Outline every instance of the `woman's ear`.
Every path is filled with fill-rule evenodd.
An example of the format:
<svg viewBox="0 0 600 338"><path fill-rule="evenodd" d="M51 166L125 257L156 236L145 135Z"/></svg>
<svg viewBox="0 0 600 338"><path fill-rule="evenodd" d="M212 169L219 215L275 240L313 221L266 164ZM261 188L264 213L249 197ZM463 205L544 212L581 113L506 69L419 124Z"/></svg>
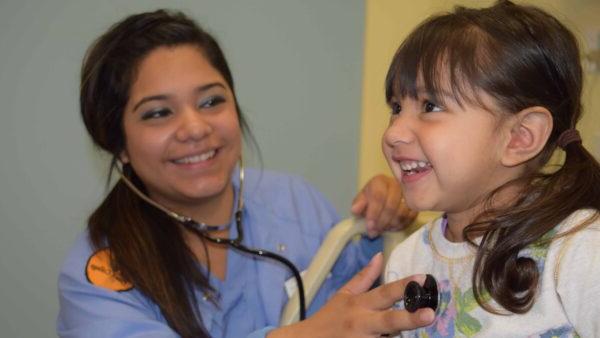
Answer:
<svg viewBox="0 0 600 338"><path fill-rule="evenodd" d="M553 128L553 120L552 115L548 109L538 106L527 108L516 114L514 119L509 120L511 124L510 137L506 146L502 159L502 164L509 167L515 166L525 163L539 154L545 146Z"/></svg>
<svg viewBox="0 0 600 338"><path fill-rule="evenodd" d="M124 151L123 149L119 155L119 159L121 163L126 164L130 162L129 156L127 151L125 148Z"/></svg>

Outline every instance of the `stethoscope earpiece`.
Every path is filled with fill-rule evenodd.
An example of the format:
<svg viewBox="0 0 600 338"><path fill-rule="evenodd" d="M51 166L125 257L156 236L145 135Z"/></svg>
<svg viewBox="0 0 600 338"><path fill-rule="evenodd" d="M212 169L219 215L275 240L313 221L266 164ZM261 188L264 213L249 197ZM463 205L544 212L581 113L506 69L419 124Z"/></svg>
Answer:
<svg viewBox="0 0 600 338"><path fill-rule="evenodd" d="M436 279L431 275L427 274L423 287L414 281L409 282L405 289L404 296L404 305L406 310L412 313L416 311L420 308L426 308L428 307L436 311L439 303L439 294Z"/></svg>

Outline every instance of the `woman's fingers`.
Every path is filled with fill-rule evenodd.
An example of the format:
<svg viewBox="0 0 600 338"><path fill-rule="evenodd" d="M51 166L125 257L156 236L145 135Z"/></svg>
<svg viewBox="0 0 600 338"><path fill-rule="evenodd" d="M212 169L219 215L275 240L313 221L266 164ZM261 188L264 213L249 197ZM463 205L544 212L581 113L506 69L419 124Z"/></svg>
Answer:
<svg viewBox="0 0 600 338"><path fill-rule="evenodd" d="M403 298L406 285L413 280L422 285L426 277L425 275L414 275L412 276L382 285L357 297L357 302L364 306L373 310L381 310L388 309Z"/></svg>
<svg viewBox="0 0 600 338"><path fill-rule="evenodd" d="M378 223L380 227L381 231L390 230L399 230L404 224L400 222L401 218L407 211L407 207L402 202L402 192L399 184L392 178L388 178L387 190L385 202L378 219Z"/></svg>
<svg viewBox="0 0 600 338"><path fill-rule="evenodd" d="M417 213L409 209L404 202L400 185L394 178L383 175L377 175L370 180L361 190L354 199L351 210L354 215L361 216L366 219L367 233L368 237L375 237L387 230L400 230L409 225L414 221Z"/></svg>
<svg viewBox="0 0 600 338"><path fill-rule="evenodd" d="M395 225L394 223L393 228L399 230L403 229L413 223L417 216L418 216L418 212L414 211L408 207L403 197L401 197L401 201L399 203L399 207L398 207L396 216L394 219Z"/></svg>
<svg viewBox="0 0 600 338"><path fill-rule="evenodd" d="M364 192L361 190L354 198L351 205L351 209L350 209L352 214L358 216L362 216L364 213L366 209L367 205L368 202Z"/></svg>
<svg viewBox="0 0 600 338"><path fill-rule="evenodd" d="M388 333L393 334L405 330L410 330L431 324L435 318L435 314L433 310L429 308L421 309L413 313L410 313L404 310L396 310L380 311L373 314L365 323L368 327L365 329L375 334L384 334Z"/></svg>
<svg viewBox="0 0 600 338"><path fill-rule="evenodd" d="M367 204L364 212L364 216L366 220L367 234L370 237L376 237L381 233L384 226L381 222L380 218L386 204L387 196L389 192L385 176L379 175L371 179L363 191L367 200Z"/></svg>
<svg viewBox="0 0 600 338"><path fill-rule="evenodd" d="M421 309L412 314L404 310L395 310L391 308L394 303L402 298L406 285L413 280L421 283L426 279L424 275L414 276L393 282L368 291L373 282L380 276L383 264L383 258L380 252L371 261L368 265L355 276L343 287L314 315L303 321L271 331L267 337L272 338L287 337L342 338L363 338L378 337L383 334L394 333L405 330L410 330L430 324L434 319L434 312L430 309Z"/></svg>
<svg viewBox="0 0 600 338"><path fill-rule="evenodd" d="M369 289L381 274L383 266L383 256L381 253L377 253L371 260L368 265L359 272L338 291L341 293L345 293L353 295L363 294L365 292Z"/></svg>

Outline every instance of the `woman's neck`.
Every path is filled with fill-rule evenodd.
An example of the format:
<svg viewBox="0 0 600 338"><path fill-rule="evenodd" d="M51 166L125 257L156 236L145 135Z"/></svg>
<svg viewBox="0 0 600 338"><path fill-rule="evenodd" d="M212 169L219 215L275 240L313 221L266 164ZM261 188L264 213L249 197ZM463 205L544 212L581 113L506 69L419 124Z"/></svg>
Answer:
<svg viewBox="0 0 600 338"><path fill-rule="evenodd" d="M190 216L195 220L211 225L216 225L229 224L231 220L231 217L234 207L235 194L233 185L230 183L225 189L221 195L216 198L205 201L201 204L191 205Z"/></svg>
<svg viewBox="0 0 600 338"><path fill-rule="evenodd" d="M165 207L183 216L190 217L195 221L211 225L216 225L229 224L234 206L235 195L233 185L230 181L222 192L216 195L207 198L190 200L169 200L156 196L152 196L153 199Z"/></svg>

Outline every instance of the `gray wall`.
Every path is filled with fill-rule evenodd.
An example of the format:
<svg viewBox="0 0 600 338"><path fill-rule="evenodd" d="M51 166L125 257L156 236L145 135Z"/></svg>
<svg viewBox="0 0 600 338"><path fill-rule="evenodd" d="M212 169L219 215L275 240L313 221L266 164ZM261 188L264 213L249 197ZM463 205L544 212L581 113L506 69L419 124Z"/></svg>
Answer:
<svg viewBox="0 0 600 338"><path fill-rule="evenodd" d="M355 191L360 100L364 5L362 0L297 1L293 0L259 0L245 1L203 0L174 2L158 1L42 1L0 0L0 337L54 337L54 322L58 307L56 292L57 272L63 256L78 232L85 227L84 221L103 196L107 162L91 146L78 115L77 93L80 62L86 48L92 40L112 23L127 14L164 6L182 9L199 21L220 40L232 67L242 108L250 122L264 156L264 168L300 174L319 187L344 215Z"/></svg>

